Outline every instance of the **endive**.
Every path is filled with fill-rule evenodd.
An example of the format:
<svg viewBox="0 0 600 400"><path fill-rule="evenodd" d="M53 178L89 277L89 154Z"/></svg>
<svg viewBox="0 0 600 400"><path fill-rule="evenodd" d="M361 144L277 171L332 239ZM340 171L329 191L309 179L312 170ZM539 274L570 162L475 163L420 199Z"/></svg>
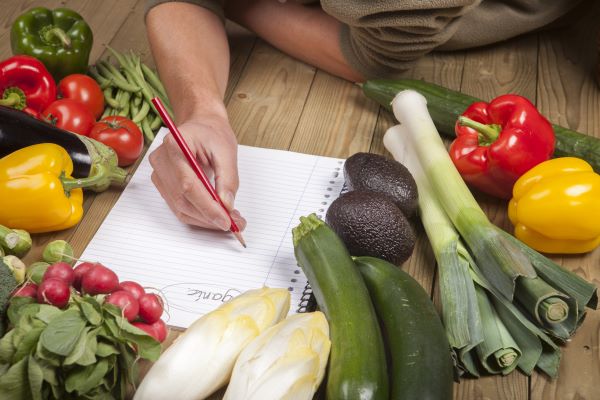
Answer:
<svg viewBox="0 0 600 400"><path fill-rule="evenodd" d="M242 349L265 330L285 318L289 310L290 302L290 295L287 289L262 288L248 291L197 320L164 353L148 372L135 394L134 400L159 399L197 400L205 398L225 384L229 380L234 364Z"/></svg>
<svg viewBox="0 0 600 400"><path fill-rule="evenodd" d="M327 321L322 312L313 313L299 314L289 317L275 326L268 329L245 348L236 362L229 385L225 394L224 400L311 400L323 378L330 350L329 329Z"/></svg>

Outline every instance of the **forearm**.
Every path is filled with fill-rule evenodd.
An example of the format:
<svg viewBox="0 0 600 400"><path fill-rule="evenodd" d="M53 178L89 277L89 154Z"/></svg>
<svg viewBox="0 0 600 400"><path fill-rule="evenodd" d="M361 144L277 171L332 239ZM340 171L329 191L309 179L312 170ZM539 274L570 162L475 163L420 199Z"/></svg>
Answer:
<svg viewBox="0 0 600 400"><path fill-rule="evenodd" d="M150 9L146 19L146 24L151 50L159 72L167 91L175 113L175 118L178 123L206 115L217 115L227 118L223 100L229 73L229 52L226 34L223 24L214 13L201 7L185 3L165 3Z"/></svg>
<svg viewBox="0 0 600 400"><path fill-rule="evenodd" d="M318 7L306 7L292 1L282 3L272 0L228 0L226 4L226 17L246 27L271 44L286 53L301 60L333 74L354 82L362 81L364 78L348 64L341 51L339 42L341 23Z"/></svg>

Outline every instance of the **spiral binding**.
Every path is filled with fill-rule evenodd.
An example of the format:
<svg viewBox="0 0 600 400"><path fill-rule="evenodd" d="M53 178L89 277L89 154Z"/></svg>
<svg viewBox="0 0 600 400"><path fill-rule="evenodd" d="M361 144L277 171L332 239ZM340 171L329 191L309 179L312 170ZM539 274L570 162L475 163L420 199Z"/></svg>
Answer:
<svg viewBox="0 0 600 400"><path fill-rule="evenodd" d="M307 280L297 310L298 313L303 313L315 311L317 307L317 303L310 285ZM340 178L341 167L336 167L331 179L329 183L333 185L337 182L334 179ZM327 206L331 198L331 194L329 193L324 194L324 201L320 202L322 206ZM323 207L318 210L317 216L322 219L324 218L323 213L325 212L325 208ZM340 195L345 193L348 191L345 181L339 194ZM334 188L328 187L326 192L332 192ZM338 164L343 164L343 162L339 160ZM295 282L294 278L291 282ZM299 273L299 270L294 271Z"/></svg>

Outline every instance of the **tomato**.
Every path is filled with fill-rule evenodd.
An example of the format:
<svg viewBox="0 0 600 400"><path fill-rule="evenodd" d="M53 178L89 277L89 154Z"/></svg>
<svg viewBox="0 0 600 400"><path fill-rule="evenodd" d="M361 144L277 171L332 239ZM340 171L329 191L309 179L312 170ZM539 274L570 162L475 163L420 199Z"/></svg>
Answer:
<svg viewBox="0 0 600 400"><path fill-rule="evenodd" d="M104 98L102 90L97 82L92 78L83 74L73 74L67 76L61 80L58 86L59 95L63 98L71 99L81 103L93 114L96 119L102 115L104 108Z"/></svg>
<svg viewBox="0 0 600 400"><path fill-rule="evenodd" d="M82 104L72 99L59 99L50 104L43 112L41 119L54 125L62 129L70 131L79 134L87 136L90 132L95 121L93 114Z"/></svg>
<svg viewBox="0 0 600 400"><path fill-rule="evenodd" d="M144 143L143 135L138 126L132 121L124 117L118 116L108 116L95 124L89 136L94 139L112 148L116 153L118 157L118 165L122 167L130 165L135 162L142 152Z"/></svg>

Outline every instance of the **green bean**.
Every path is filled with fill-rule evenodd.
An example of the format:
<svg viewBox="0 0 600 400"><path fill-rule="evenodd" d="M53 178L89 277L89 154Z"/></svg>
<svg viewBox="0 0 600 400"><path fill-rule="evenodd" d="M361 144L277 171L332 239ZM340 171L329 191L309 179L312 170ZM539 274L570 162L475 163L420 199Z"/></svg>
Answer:
<svg viewBox="0 0 600 400"><path fill-rule="evenodd" d="M139 92L134 96L133 100L136 106L139 107L141 106L143 99L140 93Z"/></svg>
<svg viewBox="0 0 600 400"><path fill-rule="evenodd" d="M112 88L105 88L103 92L105 101L110 107L115 108L119 108L120 104L119 103L116 99L112 97Z"/></svg>
<svg viewBox="0 0 600 400"><path fill-rule="evenodd" d="M138 112L138 113L133 116L132 120L137 123L142 121L147 116L150 109L150 105L146 102L143 102L142 106Z"/></svg>
<svg viewBox="0 0 600 400"><path fill-rule="evenodd" d="M90 67L89 69L89 73L98 83L103 90L108 88L112 86L112 80L106 78L101 75L95 67Z"/></svg>
<svg viewBox="0 0 600 400"><path fill-rule="evenodd" d="M128 82L115 67L108 63L104 61L100 61L97 65L98 69L104 76L112 81L114 86L120 89L132 92L136 92L141 91L139 87ZM114 72L118 73L117 76Z"/></svg>
<svg viewBox="0 0 600 400"><path fill-rule="evenodd" d="M135 98L135 96L133 96L130 100L129 102L130 106L130 113L132 116L132 117L136 115L139 111L139 107L136 105L134 100Z"/></svg>
<svg viewBox="0 0 600 400"><path fill-rule="evenodd" d="M154 119L150 123L150 128L154 131L159 128L162 124L162 120L160 116L158 115L154 115Z"/></svg>
<svg viewBox="0 0 600 400"><path fill-rule="evenodd" d="M142 130L146 138L149 142L152 142L154 139L154 134L148 122L147 118L146 118L141 121L142 129Z"/></svg>
<svg viewBox="0 0 600 400"><path fill-rule="evenodd" d="M162 101L163 98L168 98L166 91L162 83L154 71L152 71L149 67L142 63L141 64L141 69L146 80L157 92L160 96Z"/></svg>

